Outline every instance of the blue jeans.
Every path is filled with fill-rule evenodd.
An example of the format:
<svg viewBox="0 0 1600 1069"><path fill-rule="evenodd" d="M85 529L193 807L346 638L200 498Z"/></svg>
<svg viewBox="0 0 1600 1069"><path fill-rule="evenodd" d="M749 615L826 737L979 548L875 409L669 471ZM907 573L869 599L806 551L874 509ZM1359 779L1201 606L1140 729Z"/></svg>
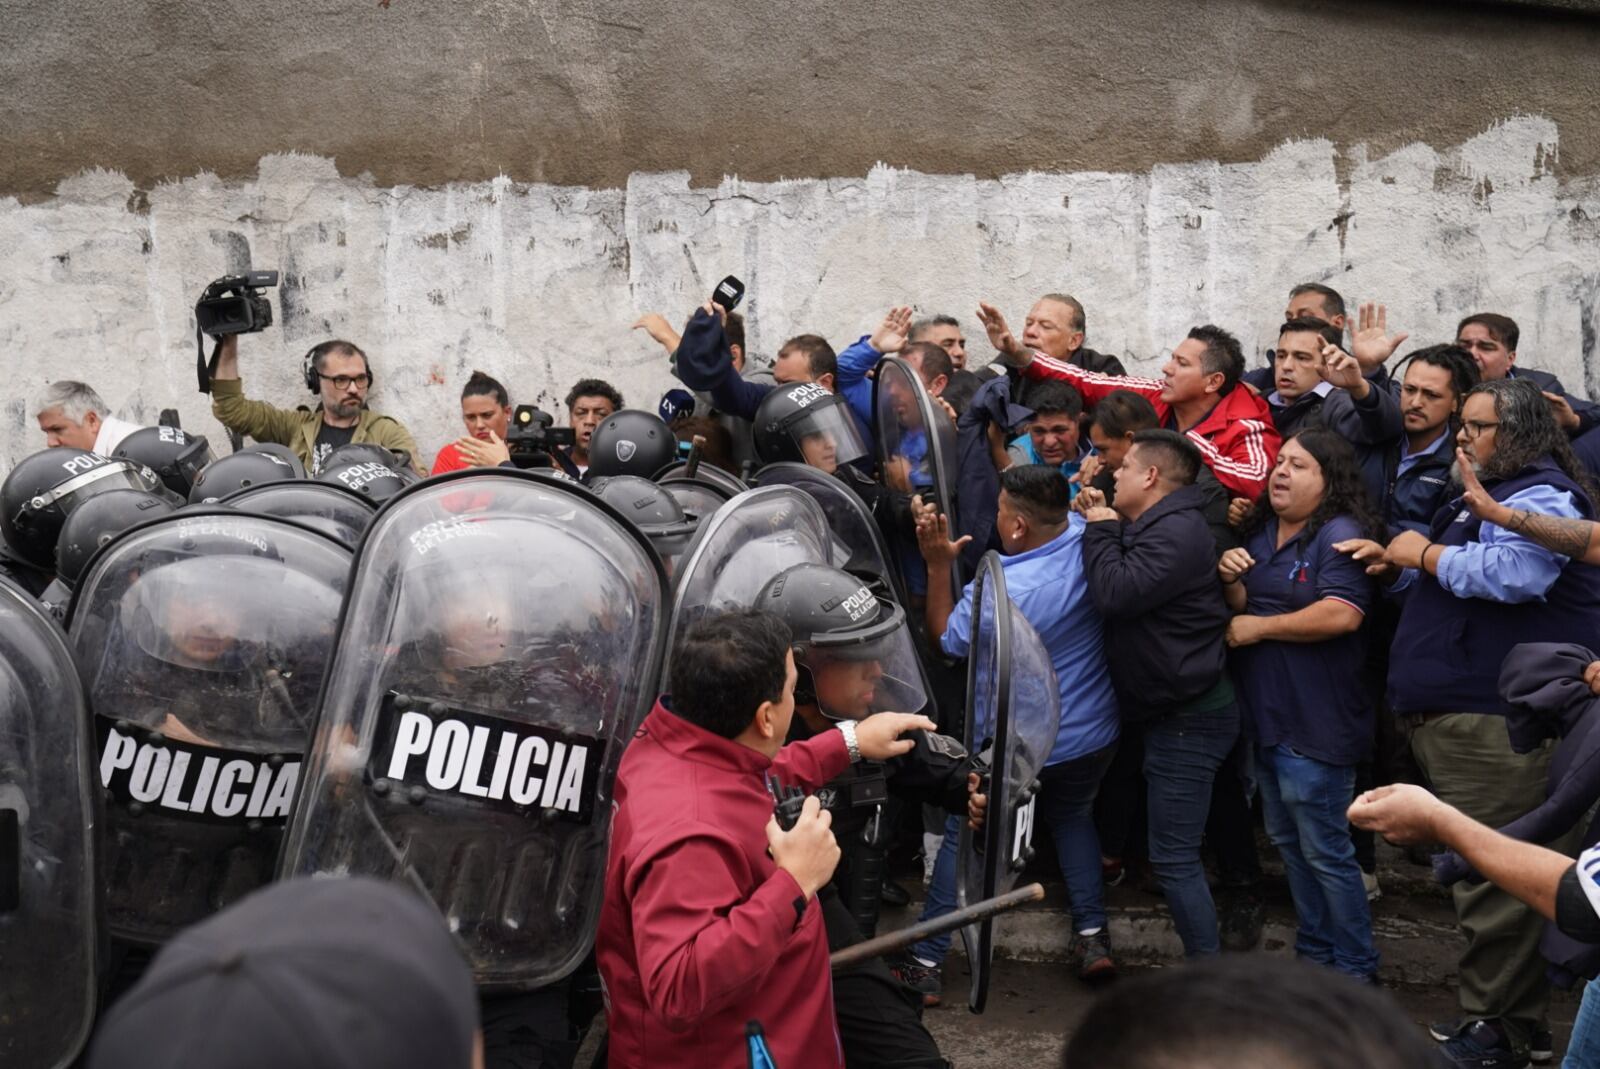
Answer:
<svg viewBox="0 0 1600 1069"><path fill-rule="evenodd" d="M1297 956L1363 979L1375 974L1379 961L1373 938L1369 907L1346 817L1353 796L1355 767L1332 765L1310 758L1285 745L1258 748L1258 771L1267 831L1283 860L1299 923L1296 944Z"/></svg>
<svg viewBox="0 0 1600 1069"><path fill-rule="evenodd" d="M1069 896L1075 934L1106 925L1099 839L1093 816L1093 805L1100 782L1117 748L1114 743L1103 749L1046 767L1040 774L1039 813L1050 829Z"/></svg>
<svg viewBox="0 0 1600 1069"><path fill-rule="evenodd" d="M952 814L947 819L944 837L936 857L932 876L929 883L924 909L918 919L919 923L953 912L957 901L956 877L958 844L962 818ZM919 942L911 948L911 954L918 959L936 966L941 965L948 953L952 940L952 933L944 933Z"/></svg>
<svg viewBox="0 0 1600 1069"><path fill-rule="evenodd" d="M1206 712L1180 712L1144 726L1144 773L1147 784L1150 863L1164 894L1187 957L1220 954L1217 916L1200 855L1215 778L1239 736L1240 715L1236 703L1220 709Z"/></svg>
<svg viewBox="0 0 1600 1069"><path fill-rule="evenodd" d="M1592 981L1585 985L1581 1002L1574 1024L1572 1033L1562 1065L1562 1069L1600 1069L1600 982Z"/></svg>

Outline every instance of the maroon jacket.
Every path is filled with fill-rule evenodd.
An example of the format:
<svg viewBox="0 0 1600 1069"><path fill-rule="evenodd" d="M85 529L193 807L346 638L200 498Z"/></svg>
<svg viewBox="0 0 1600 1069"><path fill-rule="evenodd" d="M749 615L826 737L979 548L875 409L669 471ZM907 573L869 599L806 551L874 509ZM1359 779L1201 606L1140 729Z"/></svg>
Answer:
<svg viewBox="0 0 1600 1069"><path fill-rule="evenodd" d="M825 929L816 900L806 901L797 882L768 856L765 828L774 806L764 782L769 769L789 785L813 791L845 770L849 762L842 734L834 731L784 746L775 760L698 727L672 713L663 700L653 709L623 755L616 782L614 813L596 955L606 994L610 1065L615 1069L694 1065L706 1069L747 1069L745 1024L759 1019L773 1057L781 1069L842 1069L844 1063L836 1025Z"/></svg>

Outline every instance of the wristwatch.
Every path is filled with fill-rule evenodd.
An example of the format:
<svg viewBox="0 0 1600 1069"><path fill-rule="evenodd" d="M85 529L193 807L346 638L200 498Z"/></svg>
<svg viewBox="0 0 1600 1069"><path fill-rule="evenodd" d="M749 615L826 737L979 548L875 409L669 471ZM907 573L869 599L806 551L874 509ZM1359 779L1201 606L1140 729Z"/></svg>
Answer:
<svg viewBox="0 0 1600 1069"><path fill-rule="evenodd" d="M856 722L849 720L839 721L836 726L843 736L847 749L849 759L852 764L860 761L862 757L858 744Z"/></svg>

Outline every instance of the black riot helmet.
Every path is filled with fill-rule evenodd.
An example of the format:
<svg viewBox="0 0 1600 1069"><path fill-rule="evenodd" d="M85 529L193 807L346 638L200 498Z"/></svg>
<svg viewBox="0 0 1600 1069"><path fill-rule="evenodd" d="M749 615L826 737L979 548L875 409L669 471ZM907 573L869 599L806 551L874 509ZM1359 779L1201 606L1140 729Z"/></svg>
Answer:
<svg viewBox="0 0 1600 1069"><path fill-rule="evenodd" d="M85 502L67 518L61 530L56 552L58 579L69 589L75 587L89 561L99 549L133 526L172 513L176 507L165 497L141 490L121 489L101 494Z"/></svg>
<svg viewBox="0 0 1600 1069"><path fill-rule="evenodd" d="M676 561L687 548L699 524L699 517L686 511L670 492L650 480L636 476L611 476L594 479L589 485L590 490L620 512L648 537L667 567L669 575L674 574Z"/></svg>
<svg viewBox="0 0 1600 1069"><path fill-rule="evenodd" d="M372 499L339 483L304 480L278 482L244 488L227 496L219 503L243 512L295 520L331 535L347 546L354 547L377 509Z"/></svg>
<svg viewBox="0 0 1600 1069"><path fill-rule="evenodd" d="M240 448L238 452L264 453L279 457L288 463L295 473L294 478L305 478L309 476L302 459L289 447L277 442L257 442Z"/></svg>
<svg viewBox="0 0 1600 1069"><path fill-rule="evenodd" d="M753 444L758 458L764 463L788 461L808 464L828 473L865 455L867 451L845 401L816 383L807 382L782 385L769 392L759 405L753 419Z"/></svg>
<svg viewBox="0 0 1600 1069"><path fill-rule="evenodd" d="M394 453L382 447L365 444L350 444L333 449L322 461L314 481L344 487L375 503L381 503L419 480L415 473Z"/></svg>
<svg viewBox="0 0 1600 1069"><path fill-rule="evenodd" d="M113 456L142 464L154 471L166 487L181 500L187 500L199 472L214 459L206 438L188 433L176 427L154 426L139 429L128 436L113 451Z"/></svg>
<svg viewBox="0 0 1600 1069"><path fill-rule="evenodd" d="M248 448L213 461L200 471L196 477L188 498L190 504L214 502L242 488L276 481L303 478L303 466L296 460L292 464L273 451Z"/></svg>
<svg viewBox="0 0 1600 1069"><path fill-rule="evenodd" d="M675 462L678 455L678 441L668 425L656 414L639 410L623 409L606 418L593 432L588 449L589 462L587 476L592 479L607 476L632 475L650 479Z"/></svg>
<svg viewBox="0 0 1600 1069"><path fill-rule="evenodd" d="M53 568L57 541L66 517L87 499L116 488L155 491L161 484L154 472L125 458L115 460L72 447L53 447L32 455L19 462L0 485L0 534L13 553L27 563L46 570Z"/></svg>
<svg viewBox="0 0 1600 1069"><path fill-rule="evenodd" d="M921 683L921 672L903 609L891 599L866 586L857 577L833 567L807 563L792 566L769 581L759 592L753 607L779 616L791 627L796 666L800 675L796 688L796 704L814 704L829 718L858 720L877 711L919 712L929 700Z"/></svg>

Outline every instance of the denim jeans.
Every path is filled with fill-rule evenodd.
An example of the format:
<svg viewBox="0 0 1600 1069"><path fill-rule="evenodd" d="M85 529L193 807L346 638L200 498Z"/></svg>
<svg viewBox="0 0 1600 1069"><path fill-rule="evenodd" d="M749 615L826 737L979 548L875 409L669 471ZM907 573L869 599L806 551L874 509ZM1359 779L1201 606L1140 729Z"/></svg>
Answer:
<svg viewBox="0 0 1600 1069"><path fill-rule="evenodd" d="M1100 782L1117 748L1114 743L1100 750L1046 767L1040 775L1041 790L1038 796L1038 812L1050 829L1069 896L1074 933L1104 927L1106 923L1099 839L1093 816L1093 806Z"/></svg>
<svg viewBox="0 0 1600 1069"><path fill-rule="evenodd" d="M1580 1006L1574 1023L1572 1033L1562 1065L1562 1069L1600 1069L1600 982L1591 981L1585 985Z"/></svg>
<svg viewBox="0 0 1600 1069"><path fill-rule="evenodd" d="M1282 856L1299 923L1296 944L1297 956L1363 979L1375 974L1378 964L1369 908L1346 817L1353 795L1355 767L1332 765L1310 758L1286 745L1258 748L1258 773L1268 834Z"/></svg>
<svg viewBox="0 0 1600 1069"><path fill-rule="evenodd" d="M957 901L956 875L959 834L963 818L951 814L947 819L943 838L937 854L923 910L918 919L919 923L953 912ZM911 947L911 954L917 959L937 966L942 964L951 946L952 933L932 936Z"/></svg>
<svg viewBox="0 0 1600 1069"><path fill-rule="evenodd" d="M1182 712L1144 725L1144 772L1148 793L1149 857L1153 871L1159 881L1188 958L1220 953L1216 912L1201 858L1201 849L1215 777L1234 746L1241 725L1237 704L1230 704L1210 712Z"/></svg>

